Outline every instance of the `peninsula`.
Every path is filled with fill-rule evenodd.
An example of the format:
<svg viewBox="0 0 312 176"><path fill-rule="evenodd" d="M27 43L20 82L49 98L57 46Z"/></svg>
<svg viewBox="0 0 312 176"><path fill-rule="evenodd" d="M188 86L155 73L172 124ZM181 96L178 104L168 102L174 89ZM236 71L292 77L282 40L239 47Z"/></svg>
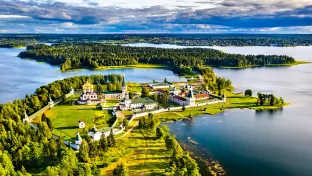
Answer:
<svg viewBox="0 0 312 176"><path fill-rule="evenodd" d="M15 153L21 155L18 163L9 163L13 167L26 173L54 175L66 172L91 171L93 175L104 174L111 174L115 172L126 172L130 175L141 173L143 168L145 173L158 173L177 174L185 171L196 175L207 172L213 174L224 175L225 171L215 160L206 161L184 151L165 126L160 126L161 122L184 120L190 120L201 114L217 114L228 108L249 108L258 110L283 108L286 104L282 98L277 98L273 95L269 95L258 93L258 97L252 97L252 90L247 90L245 95L231 93L232 87L230 80L216 76L211 68L207 67L201 69L199 75L195 75L186 82L168 82L165 78L164 82L134 83L127 82L125 75L103 75L81 76L64 79L42 86L36 90L35 94L26 96L24 100L18 100L0 106L2 121L0 129L7 142L1 142L1 146L6 150L2 157ZM9 145L17 138L22 139L12 149ZM16 138L9 138L12 132ZM72 163L70 167L66 166L66 162ZM189 163L183 166L182 161ZM198 159L196 163L192 156ZM18 131L12 129L19 127ZM71 146L72 150L65 146ZM200 170L197 163L199 161ZM24 132L28 135L23 136ZM78 153L73 152L75 149Z"/></svg>

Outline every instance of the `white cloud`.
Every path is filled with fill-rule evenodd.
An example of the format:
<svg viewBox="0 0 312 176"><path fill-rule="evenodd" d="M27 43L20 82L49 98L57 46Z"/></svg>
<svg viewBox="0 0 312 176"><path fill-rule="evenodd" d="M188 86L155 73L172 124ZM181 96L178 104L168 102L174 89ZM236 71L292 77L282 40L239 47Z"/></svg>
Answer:
<svg viewBox="0 0 312 176"><path fill-rule="evenodd" d="M28 18L30 17L18 15L1 15L0 13L0 19L11 19L24 18Z"/></svg>

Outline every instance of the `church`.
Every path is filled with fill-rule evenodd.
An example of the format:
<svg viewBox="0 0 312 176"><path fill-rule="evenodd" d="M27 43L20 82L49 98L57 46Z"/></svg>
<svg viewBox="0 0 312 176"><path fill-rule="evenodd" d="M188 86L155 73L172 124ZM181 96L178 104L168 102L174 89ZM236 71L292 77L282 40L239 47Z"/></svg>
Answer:
<svg viewBox="0 0 312 176"><path fill-rule="evenodd" d="M77 104L85 104L89 105L96 104L103 102L103 99L102 98L98 98L98 94L95 92L94 91L94 86L87 81L88 82L83 85L83 91L79 98L77 102L79 103Z"/></svg>
<svg viewBox="0 0 312 176"><path fill-rule="evenodd" d="M122 90L120 91L114 91L96 92L94 90L94 85L93 85L87 81L88 82L83 85L83 91L78 100L77 99L78 104L86 104L88 105L97 104L101 103L105 101L104 99L121 99L128 98L127 86L126 83L125 76L123 76L122 83Z"/></svg>

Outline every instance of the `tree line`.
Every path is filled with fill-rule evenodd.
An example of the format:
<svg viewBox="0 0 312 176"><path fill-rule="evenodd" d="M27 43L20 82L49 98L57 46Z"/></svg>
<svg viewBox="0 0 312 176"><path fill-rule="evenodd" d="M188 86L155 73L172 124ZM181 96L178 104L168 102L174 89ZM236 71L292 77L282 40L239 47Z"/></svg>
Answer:
<svg viewBox="0 0 312 176"><path fill-rule="evenodd" d="M47 62L51 64L55 64L60 65L60 69L64 71L64 70L80 68L95 68L103 66L117 66L141 64L158 64L167 66L177 73L191 73L195 67L204 65L223 66L236 67L259 66L274 64L290 64L295 62L294 58L288 56L268 55L252 55L230 54L213 49L203 48L194 48L176 49L144 47L133 47L113 45L107 45L92 43L84 44L58 44L50 46L42 45L28 46L26 51L22 52L18 55L22 58L32 58L38 60Z"/></svg>
<svg viewBox="0 0 312 176"><path fill-rule="evenodd" d="M91 43L97 42L112 44L144 43L163 44L171 44L189 46L277 46L281 47L294 46L308 46L312 45L312 35L308 34L304 35L300 34L252 34L181 34L104 34L95 35L81 34L42 34L2 34L0 37L0 47L4 47L9 46L13 43L21 41L25 41L27 42L22 44L32 44L28 41L34 41L38 43Z"/></svg>

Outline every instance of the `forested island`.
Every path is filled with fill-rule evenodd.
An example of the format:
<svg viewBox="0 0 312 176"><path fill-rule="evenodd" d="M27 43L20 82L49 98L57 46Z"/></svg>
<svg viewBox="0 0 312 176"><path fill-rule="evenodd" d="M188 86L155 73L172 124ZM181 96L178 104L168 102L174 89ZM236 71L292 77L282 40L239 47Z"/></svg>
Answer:
<svg viewBox="0 0 312 176"><path fill-rule="evenodd" d="M163 65L169 67L176 73L191 73L195 67L206 65L224 67L240 67L240 68L252 66L279 65L288 65L295 64L296 60L293 58L288 56L270 55L252 55L230 54L213 49L199 48L169 49L145 47L133 47L113 45L108 45L92 43L88 44L57 44L50 46L41 44L41 45L28 46L26 51L20 52L19 57L24 58L30 58L50 63L60 65L61 71L80 68L96 68L106 66L120 66L142 64L154 64Z"/></svg>
<svg viewBox="0 0 312 176"><path fill-rule="evenodd" d="M22 39L18 38L1 38L0 36L0 48L12 48L25 47L29 45L33 45L36 44L36 40L31 38L26 38Z"/></svg>
<svg viewBox="0 0 312 176"><path fill-rule="evenodd" d="M21 44L31 44L34 40L38 43L98 43L117 44L140 43L167 44L173 44L187 46L276 46L281 47L304 46L308 46L312 45L312 35L308 34L289 34L285 35L281 34L243 34L245 35L237 34L2 34L0 37L0 47L10 47L17 44L20 46L20 41L25 41Z"/></svg>

